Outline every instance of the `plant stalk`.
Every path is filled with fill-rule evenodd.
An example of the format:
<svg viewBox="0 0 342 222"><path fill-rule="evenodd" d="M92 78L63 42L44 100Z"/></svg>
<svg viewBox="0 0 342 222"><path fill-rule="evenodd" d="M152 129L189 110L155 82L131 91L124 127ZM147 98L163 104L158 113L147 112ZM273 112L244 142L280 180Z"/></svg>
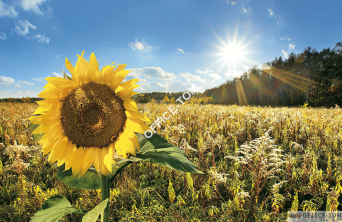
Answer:
<svg viewBox="0 0 342 222"><path fill-rule="evenodd" d="M106 207L101 215L101 222L109 222L109 214L110 196L110 184L108 176L101 175L101 185L102 201L107 200L105 199L109 198L109 200Z"/></svg>

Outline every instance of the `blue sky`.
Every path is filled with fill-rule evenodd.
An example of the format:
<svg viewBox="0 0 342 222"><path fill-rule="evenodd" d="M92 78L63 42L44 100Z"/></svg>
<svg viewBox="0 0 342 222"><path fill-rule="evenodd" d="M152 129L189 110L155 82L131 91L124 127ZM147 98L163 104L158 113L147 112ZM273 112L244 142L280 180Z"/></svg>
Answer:
<svg viewBox="0 0 342 222"><path fill-rule="evenodd" d="M271 61L280 56L285 57L292 52L299 53L309 46L319 51L328 47L333 48L337 42L342 41L341 13L342 1L309 0L305 1L293 0L282 1L272 0L237 0L233 1L219 0L136 0L114 1L94 0L74 1L56 0L0 0L0 98L14 97L19 99L24 96L37 97L47 82L44 78L54 76L60 76L65 63L65 56L75 66L77 59L76 55L85 50L84 57L88 60L93 51L100 62L100 68L113 62L127 64L126 69L133 71L124 80L138 78L140 87L134 91L141 92L151 92L155 91L174 92L185 91L191 87L200 92L219 85L240 75L254 65L261 67L263 63Z"/></svg>

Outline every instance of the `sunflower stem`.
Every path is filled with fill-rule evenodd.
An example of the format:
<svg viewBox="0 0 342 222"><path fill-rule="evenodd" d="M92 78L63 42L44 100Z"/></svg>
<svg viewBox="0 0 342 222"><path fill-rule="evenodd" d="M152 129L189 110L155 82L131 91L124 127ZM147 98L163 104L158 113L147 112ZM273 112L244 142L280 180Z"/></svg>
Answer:
<svg viewBox="0 0 342 222"><path fill-rule="evenodd" d="M116 177L124 168L134 162L132 161L128 161L117 170L114 172L116 173L112 174L114 175L109 178L108 179L109 185L113 180L114 182L114 180Z"/></svg>
<svg viewBox="0 0 342 222"><path fill-rule="evenodd" d="M102 201L106 200L108 197L110 201L110 188L109 176L107 176L101 175L101 185ZM109 206L110 202L109 200L105 209L103 213L101 215L101 222L109 222Z"/></svg>

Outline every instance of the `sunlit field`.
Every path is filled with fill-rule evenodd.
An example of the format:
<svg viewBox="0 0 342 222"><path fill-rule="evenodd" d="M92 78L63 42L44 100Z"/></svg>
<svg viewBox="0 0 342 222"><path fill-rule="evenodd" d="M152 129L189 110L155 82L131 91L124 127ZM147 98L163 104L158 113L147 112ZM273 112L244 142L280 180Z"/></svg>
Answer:
<svg viewBox="0 0 342 222"><path fill-rule="evenodd" d="M206 174L191 174L181 173L162 166L142 162L134 163L122 171L111 186L110 215L111 221L281 221L287 220L287 211L325 211L342 210L340 205L342 188L341 184L342 176L342 110L338 107L328 109L324 108L312 108L304 106L296 108L281 108L237 106L173 104L149 104L137 104L141 112L153 121L162 116L173 105L177 113L155 130L171 143L185 150L187 158ZM38 105L31 103L0 103L0 221L28 221L39 209L44 201L51 196L58 194L65 196L75 208L90 210L101 202L101 191L70 188L56 178L57 164L48 164L48 156L43 157L38 142L34 142L29 127L29 120ZM71 213L59 221L81 221L81 217Z"/></svg>

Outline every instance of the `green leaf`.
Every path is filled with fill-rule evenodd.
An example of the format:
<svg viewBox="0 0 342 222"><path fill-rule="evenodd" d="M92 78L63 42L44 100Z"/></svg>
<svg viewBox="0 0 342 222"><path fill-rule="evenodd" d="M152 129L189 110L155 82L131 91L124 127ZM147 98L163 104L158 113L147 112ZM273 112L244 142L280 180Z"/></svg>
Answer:
<svg viewBox="0 0 342 222"><path fill-rule="evenodd" d="M95 190L97 189L101 189L101 182L100 178L96 172L96 170L88 169L87 173L83 176L80 179L78 174L76 177L73 176L71 168L65 171L65 163L58 168L57 173L57 178L64 183L69 186L72 187L79 189L91 189Z"/></svg>
<svg viewBox="0 0 342 222"><path fill-rule="evenodd" d="M86 174L80 178L78 174L76 177L73 177L72 170L71 168L65 171L65 163L58 168L57 173L57 178L64 183L69 186L72 187L79 189L92 189L94 190L101 189L101 179L97 173L95 168L89 168ZM112 172L109 176L110 178L119 168L113 165ZM125 164L120 162L119 167Z"/></svg>
<svg viewBox="0 0 342 222"><path fill-rule="evenodd" d="M37 128L41 125L39 124L34 124L30 122L30 131L31 133ZM34 141L36 141L40 139L44 134L32 134Z"/></svg>
<svg viewBox="0 0 342 222"><path fill-rule="evenodd" d="M99 204L93 209L86 214L82 219L82 222L94 222L98 219L99 215L103 213L105 208L106 208L107 204L109 200L109 198L107 198L107 199L103 201Z"/></svg>
<svg viewBox="0 0 342 222"><path fill-rule="evenodd" d="M137 162L143 160L155 164L163 165L175 170L182 172L198 173L203 174L203 172L198 170L198 167L191 163L186 157L185 152L181 149L173 145L168 143L164 138L157 134L155 134L150 138L145 138L145 136L141 134L137 134L140 147L140 153L136 153L136 157L132 156L127 159L120 160L118 163L123 163L129 161Z"/></svg>
<svg viewBox="0 0 342 222"><path fill-rule="evenodd" d="M62 218L64 216L71 213L84 214L88 211L73 208L69 202L64 196L58 195L54 195L45 201L42 205L39 211L35 213L31 219L31 222L55 222Z"/></svg>

